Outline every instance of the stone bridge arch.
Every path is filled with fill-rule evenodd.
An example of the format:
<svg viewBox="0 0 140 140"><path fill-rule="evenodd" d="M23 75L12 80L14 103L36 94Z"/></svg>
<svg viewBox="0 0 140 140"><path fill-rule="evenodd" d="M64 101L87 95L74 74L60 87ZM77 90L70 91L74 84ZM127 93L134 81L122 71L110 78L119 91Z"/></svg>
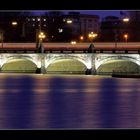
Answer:
<svg viewBox="0 0 140 140"><path fill-rule="evenodd" d="M26 71L30 72L28 71L32 72L30 71L34 72L32 71L36 72L37 67L37 63L31 58L33 57L27 56L16 55L14 56L9 56L3 59L3 61L1 63L1 71L6 71L4 70L8 71L6 70L12 70L12 71L16 69L20 71L24 71L28 72ZM26 62L23 66L20 62L18 62L19 59L23 64L22 60L26 60L27 64ZM16 68L14 61L15 60L16 60L15 63L17 60L17 65L18 64ZM13 67L8 64L8 62L13 63L13 65L12 63ZM29 64L29 68L28 66Z"/></svg>
<svg viewBox="0 0 140 140"><path fill-rule="evenodd" d="M16 54L9 56L8 56L4 58L3 59L1 62L1 67L4 67L2 66L8 62L8 61L16 59L21 59L28 60L33 63L37 66L38 66L37 60L36 62L31 56L15 55Z"/></svg>
<svg viewBox="0 0 140 140"><path fill-rule="evenodd" d="M99 68L104 64L110 61L114 60L118 61L116 60L125 60L129 62L131 62L135 64L139 67L140 67L140 61L137 56L119 56L115 55L117 56L110 56L101 58L99 61L96 60L95 66L97 72Z"/></svg>
<svg viewBox="0 0 140 140"><path fill-rule="evenodd" d="M65 58L66 57L60 57L62 56L58 57L60 56L56 57L46 62L46 66L45 67L47 73L49 66L55 62L58 62L58 64L61 59L63 61L64 60L64 66L66 62L65 61L69 61L69 60L77 62L76 61L81 65L81 67L83 67L84 68L80 70L84 72L85 72L87 68L87 65L84 60L82 60L79 58L70 56ZM62 63L63 63L63 62L62 61ZM68 62L68 63L69 63L70 62ZM80 63L81 63L82 64L80 64ZM83 65L84 66L82 66L82 65ZM74 70L74 67L73 68Z"/></svg>
<svg viewBox="0 0 140 140"><path fill-rule="evenodd" d="M49 59L50 58L46 57L45 62L45 68L47 69L49 65L55 61L62 59L67 59L76 60L80 62L84 65L85 65L86 68L90 67L89 66L89 62L91 61L88 56L80 56L82 57L78 56L74 56L68 55L70 56L66 55L68 56L64 55L58 56L60 55L56 56L53 56Z"/></svg>

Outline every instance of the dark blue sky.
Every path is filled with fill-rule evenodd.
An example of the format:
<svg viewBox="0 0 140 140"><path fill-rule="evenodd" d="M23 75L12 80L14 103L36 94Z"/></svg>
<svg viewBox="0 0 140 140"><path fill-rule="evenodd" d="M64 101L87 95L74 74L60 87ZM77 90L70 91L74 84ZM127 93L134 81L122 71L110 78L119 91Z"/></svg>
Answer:
<svg viewBox="0 0 140 140"><path fill-rule="evenodd" d="M63 11L66 13L70 11L78 11L82 14L93 14L98 15L102 18L104 18L106 16L120 16L120 10L60 10ZM45 11L41 10L36 11L38 10L34 11L33 14L38 15L43 13Z"/></svg>
<svg viewBox="0 0 140 140"><path fill-rule="evenodd" d="M77 10L78 11L82 14L93 14L98 15L102 18L104 18L106 16L120 16L120 10L91 10L93 11L89 10L79 10L81 11Z"/></svg>

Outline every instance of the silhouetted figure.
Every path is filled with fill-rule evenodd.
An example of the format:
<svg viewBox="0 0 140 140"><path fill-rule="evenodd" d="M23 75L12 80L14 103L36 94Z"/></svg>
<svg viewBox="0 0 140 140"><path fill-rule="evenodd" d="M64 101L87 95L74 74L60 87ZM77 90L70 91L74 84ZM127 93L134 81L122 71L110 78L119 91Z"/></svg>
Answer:
<svg viewBox="0 0 140 140"><path fill-rule="evenodd" d="M94 52L94 45L91 43L88 49L89 54L90 53Z"/></svg>

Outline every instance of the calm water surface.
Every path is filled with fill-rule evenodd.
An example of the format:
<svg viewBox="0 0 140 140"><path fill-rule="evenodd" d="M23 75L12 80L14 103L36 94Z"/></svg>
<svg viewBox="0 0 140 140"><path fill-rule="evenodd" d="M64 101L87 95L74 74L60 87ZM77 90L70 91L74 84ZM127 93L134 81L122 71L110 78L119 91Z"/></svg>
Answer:
<svg viewBox="0 0 140 140"><path fill-rule="evenodd" d="M86 129L109 128L140 128L140 84L139 79L119 78L103 77L95 76L86 76L66 75L59 76L51 75L33 75L1 74L0 77L0 129L76 129L82 129L82 128Z"/></svg>

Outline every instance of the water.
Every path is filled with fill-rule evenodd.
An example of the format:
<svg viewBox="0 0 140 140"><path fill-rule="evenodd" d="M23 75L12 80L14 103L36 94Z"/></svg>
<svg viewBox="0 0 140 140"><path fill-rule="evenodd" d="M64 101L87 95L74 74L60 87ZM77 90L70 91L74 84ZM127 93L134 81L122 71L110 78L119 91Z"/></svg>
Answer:
<svg viewBox="0 0 140 140"><path fill-rule="evenodd" d="M84 129L111 128L140 128L140 86L139 79L120 78L116 78L96 76L81 76L71 75L67 76L63 75L59 76L55 75L35 75L27 74L23 75L17 74L1 74L0 77L0 129Z"/></svg>

